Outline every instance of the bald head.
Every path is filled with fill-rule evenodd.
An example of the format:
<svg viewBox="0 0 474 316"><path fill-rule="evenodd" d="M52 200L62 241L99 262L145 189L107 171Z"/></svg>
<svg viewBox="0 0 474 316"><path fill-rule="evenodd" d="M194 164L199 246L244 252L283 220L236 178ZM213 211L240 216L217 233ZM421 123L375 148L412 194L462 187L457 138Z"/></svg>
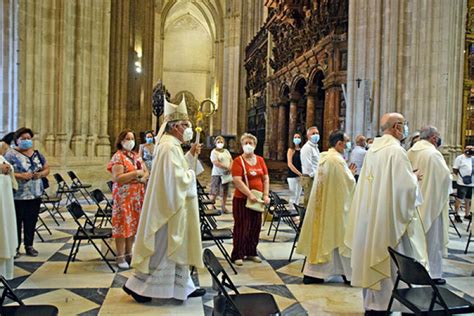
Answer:
<svg viewBox="0 0 474 316"><path fill-rule="evenodd" d="M365 136L361 135L358 135L355 140L357 145L363 147L365 147L366 144L366 140Z"/></svg>
<svg viewBox="0 0 474 316"><path fill-rule="evenodd" d="M405 120L402 114L394 112L390 113L387 113L382 116L380 123L381 129L383 133L384 134L388 134L400 140L403 139L403 132Z"/></svg>

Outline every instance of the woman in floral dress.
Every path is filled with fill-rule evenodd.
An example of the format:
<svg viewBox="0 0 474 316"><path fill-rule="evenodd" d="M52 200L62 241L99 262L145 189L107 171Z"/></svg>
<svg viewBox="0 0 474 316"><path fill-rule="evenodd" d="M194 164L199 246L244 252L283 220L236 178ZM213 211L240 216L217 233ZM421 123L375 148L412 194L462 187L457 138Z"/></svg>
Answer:
<svg viewBox="0 0 474 316"><path fill-rule="evenodd" d="M144 188L148 173L146 166L138 154L134 152L135 144L135 137L133 132L129 130L124 130L118 136L116 142L117 151L113 156L108 165L108 171L112 173L113 186L112 195L113 200L112 225L112 237L115 238L117 254L116 261L119 267L123 269L128 269L131 258L131 253L135 235L137 231L141 209L144 197Z"/></svg>

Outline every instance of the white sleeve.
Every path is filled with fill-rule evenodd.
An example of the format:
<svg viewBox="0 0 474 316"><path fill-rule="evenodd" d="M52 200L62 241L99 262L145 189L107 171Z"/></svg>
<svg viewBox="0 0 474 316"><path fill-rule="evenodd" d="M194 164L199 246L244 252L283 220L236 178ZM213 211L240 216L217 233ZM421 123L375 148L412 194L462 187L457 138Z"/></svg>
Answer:
<svg viewBox="0 0 474 316"><path fill-rule="evenodd" d="M460 160L461 156L457 156L459 157L456 157L454 161L453 166L454 169L458 169L459 171L460 164Z"/></svg>
<svg viewBox="0 0 474 316"><path fill-rule="evenodd" d="M312 168L311 154L311 150L308 150L308 147L303 146L301 150L300 156L302 167L302 172L304 175L308 175L312 177L314 176Z"/></svg>
<svg viewBox="0 0 474 316"><path fill-rule="evenodd" d="M215 152L214 148L211 152L210 157L211 162L213 163L215 163L213 162L218 160L215 153Z"/></svg>

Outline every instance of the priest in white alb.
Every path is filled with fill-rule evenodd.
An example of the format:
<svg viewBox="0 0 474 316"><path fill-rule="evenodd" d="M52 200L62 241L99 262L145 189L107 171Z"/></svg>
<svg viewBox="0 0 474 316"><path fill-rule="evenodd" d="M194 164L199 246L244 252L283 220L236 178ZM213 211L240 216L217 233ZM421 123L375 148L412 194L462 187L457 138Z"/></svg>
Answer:
<svg viewBox="0 0 474 316"><path fill-rule="evenodd" d="M343 131L337 130L331 133L329 137L329 151L321 153L317 176L315 176L296 252L305 255L307 259L304 268L304 274L303 283L307 284L316 283L323 283L325 279L334 276L341 276L346 283L351 279L350 250L344 244L345 229L350 205L355 187L355 181L354 174L358 168L353 164L349 167L344 159L343 154L349 139Z"/></svg>
<svg viewBox="0 0 474 316"><path fill-rule="evenodd" d="M344 243L351 249L352 286L363 287L364 307L367 315L385 314L390 298L396 276L396 267L391 261L387 248L390 247L425 264L427 263L426 242L417 207L421 202L418 192L417 176L414 172L405 150L399 143L406 135L406 124L403 116L398 113L390 113L383 115L380 125L384 136L376 138L366 155L350 209L349 220ZM398 304L393 304L392 311L400 308Z"/></svg>
<svg viewBox="0 0 474 316"><path fill-rule="evenodd" d="M449 195L451 192L451 178L450 171L442 155L437 148L441 145L441 139L438 130L432 126L425 126L420 131L420 141L416 142L407 153L409 159L414 169L418 171L423 177L419 184L423 198L423 202L420 206L420 213L426 237L430 271L430 274L437 284L445 284L446 282L442 277L442 259L447 250L448 238L448 224Z"/></svg>
<svg viewBox="0 0 474 316"><path fill-rule="evenodd" d="M0 275L3 275L7 279L13 279L14 275L14 258L18 244L15 209L13 195L13 188L18 189L17 183L13 174L13 168L3 156L9 146L4 142L0 142L0 225Z"/></svg>
<svg viewBox="0 0 474 316"><path fill-rule="evenodd" d="M126 293L130 295L138 302L147 302L154 298L166 299L172 298L184 301L189 297L201 296L205 294L205 289L196 289L190 274L190 266L203 267L202 256L202 246L200 230L198 204L195 173L192 169L193 161L193 156L199 154L200 146L194 145L185 157L181 145L193 139L193 132L188 116L184 96L183 101L177 106L165 100L164 113L164 121L157 136L157 145L155 150L152 170L146 191L133 253L132 265L134 269L133 274L128 280L123 288Z"/></svg>

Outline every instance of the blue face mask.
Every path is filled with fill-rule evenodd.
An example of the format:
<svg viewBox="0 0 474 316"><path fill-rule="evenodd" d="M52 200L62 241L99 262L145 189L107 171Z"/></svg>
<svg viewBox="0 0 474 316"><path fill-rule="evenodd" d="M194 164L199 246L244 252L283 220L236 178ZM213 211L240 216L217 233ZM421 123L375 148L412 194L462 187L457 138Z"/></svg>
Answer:
<svg viewBox="0 0 474 316"><path fill-rule="evenodd" d="M299 138L293 138L293 142L295 145L299 145L301 143L301 139Z"/></svg>
<svg viewBox="0 0 474 316"><path fill-rule="evenodd" d="M347 142L346 145L346 149L348 152L351 148L351 142Z"/></svg>
<svg viewBox="0 0 474 316"><path fill-rule="evenodd" d="M146 137L146 143L148 144L152 144L153 142L153 137Z"/></svg>
<svg viewBox="0 0 474 316"><path fill-rule="evenodd" d="M25 140L20 140L18 141L18 145L21 150L25 150L29 149L33 147L33 143L31 139L23 139Z"/></svg>
<svg viewBox="0 0 474 316"><path fill-rule="evenodd" d="M312 143L316 144L318 143L320 139L320 135L318 134L313 134L315 135L311 135L310 140Z"/></svg>

